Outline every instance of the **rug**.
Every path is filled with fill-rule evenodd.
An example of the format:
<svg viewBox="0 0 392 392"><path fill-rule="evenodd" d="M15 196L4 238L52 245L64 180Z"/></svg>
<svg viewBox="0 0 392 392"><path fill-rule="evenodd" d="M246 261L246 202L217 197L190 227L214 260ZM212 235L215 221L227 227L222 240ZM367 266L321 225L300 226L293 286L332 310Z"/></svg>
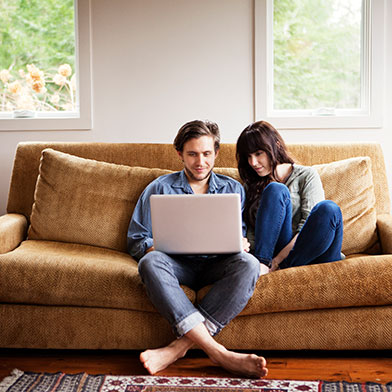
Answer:
<svg viewBox="0 0 392 392"><path fill-rule="evenodd" d="M11 375L0 382L0 392L250 392L254 391L269 392L392 392L392 382L387 384L367 383L349 383L344 381L338 382L281 380L230 378L178 377L144 376L89 375L85 373L74 374L56 373L41 373L23 372L19 370L14 370Z"/></svg>

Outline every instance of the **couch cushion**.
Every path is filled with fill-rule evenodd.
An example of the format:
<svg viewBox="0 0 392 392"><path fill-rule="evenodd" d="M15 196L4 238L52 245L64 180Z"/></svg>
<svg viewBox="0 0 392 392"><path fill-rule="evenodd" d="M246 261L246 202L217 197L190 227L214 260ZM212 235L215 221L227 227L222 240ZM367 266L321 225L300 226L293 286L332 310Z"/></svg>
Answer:
<svg viewBox="0 0 392 392"><path fill-rule="evenodd" d="M374 256L366 255L364 256L353 256L341 261L307 266L295 267L281 270L261 276L258 281L253 295L240 315L248 315L305 310L390 305L392 304L392 255L380 255ZM208 286L200 290L197 294L198 302L206 295L211 286Z"/></svg>
<svg viewBox="0 0 392 392"><path fill-rule="evenodd" d="M15 303L49 305L62 305L125 309L154 312L156 311L148 298L138 273L136 261L130 256L125 253L91 246L47 241L26 240L19 247L10 253L0 255L1 272L0 277L0 303ZM188 288L182 287L192 302L195 298L195 293Z"/></svg>
<svg viewBox="0 0 392 392"><path fill-rule="evenodd" d="M357 157L334 162L327 164L313 165L319 173L324 187L326 199L334 200L340 207L343 215L344 229L344 235L342 249L343 253L350 254L363 252L373 247L377 241L375 198L371 167L371 161L369 157Z"/></svg>
<svg viewBox="0 0 392 392"><path fill-rule="evenodd" d="M124 166L77 157L50 149L44 149L42 155L31 217L31 225L28 232L28 238L38 240L48 240L82 244L105 247L113 250L126 251L126 236L129 223L135 205L143 189L158 176L172 172L168 170Z"/></svg>
<svg viewBox="0 0 392 392"><path fill-rule="evenodd" d="M214 169L214 173L228 176L242 183L242 181L240 177L239 172L237 168L225 167L215 167Z"/></svg>

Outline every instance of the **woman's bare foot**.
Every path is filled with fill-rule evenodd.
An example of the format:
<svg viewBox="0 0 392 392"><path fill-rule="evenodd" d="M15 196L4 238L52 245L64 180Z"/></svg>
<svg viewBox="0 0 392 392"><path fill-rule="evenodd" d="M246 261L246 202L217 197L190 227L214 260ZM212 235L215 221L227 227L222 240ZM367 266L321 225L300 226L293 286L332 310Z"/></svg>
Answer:
<svg viewBox="0 0 392 392"><path fill-rule="evenodd" d="M267 274L271 271L270 270L265 264L261 263L260 264L260 271L259 276Z"/></svg>
<svg viewBox="0 0 392 392"><path fill-rule="evenodd" d="M209 354L210 359L215 363L232 373L244 376L253 377L259 378L264 377L268 374L267 364L265 359L254 354L246 354L230 351L225 348L221 345L221 349L215 352Z"/></svg>
<svg viewBox="0 0 392 392"><path fill-rule="evenodd" d="M182 338L172 342L168 346L156 349L150 349L145 351L140 354L140 360L144 366L150 374L155 374L160 371L166 368L180 358L182 358L193 344L194 343L185 337Z"/></svg>

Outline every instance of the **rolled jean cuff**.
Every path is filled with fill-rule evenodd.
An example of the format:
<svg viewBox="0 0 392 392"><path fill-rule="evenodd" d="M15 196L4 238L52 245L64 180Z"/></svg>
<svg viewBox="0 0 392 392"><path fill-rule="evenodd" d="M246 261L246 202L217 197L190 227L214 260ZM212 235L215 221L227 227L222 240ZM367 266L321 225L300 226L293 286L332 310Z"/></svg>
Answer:
<svg viewBox="0 0 392 392"><path fill-rule="evenodd" d="M223 325L210 316L199 304L198 308L201 313L205 318L204 324L206 327L211 336L215 336L217 334L223 329L225 325Z"/></svg>
<svg viewBox="0 0 392 392"><path fill-rule="evenodd" d="M205 319L204 324L211 336L212 336L216 335L219 331L217 325L216 325L211 321L207 319Z"/></svg>
<svg viewBox="0 0 392 392"><path fill-rule="evenodd" d="M176 334L178 338L182 337L183 336L199 324L204 322L205 318L197 311L196 311L185 318L175 326Z"/></svg>

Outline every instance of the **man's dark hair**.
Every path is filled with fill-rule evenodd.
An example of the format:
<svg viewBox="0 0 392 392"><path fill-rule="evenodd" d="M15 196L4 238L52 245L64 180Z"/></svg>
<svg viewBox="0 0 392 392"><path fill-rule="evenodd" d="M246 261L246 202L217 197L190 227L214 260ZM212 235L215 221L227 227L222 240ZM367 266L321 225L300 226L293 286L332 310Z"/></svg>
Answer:
<svg viewBox="0 0 392 392"><path fill-rule="evenodd" d="M216 153L219 149L220 143L220 134L218 125L216 123L208 121L194 120L183 125L179 130L173 144L176 150L182 152L184 147L185 143L191 139L195 138L199 138L203 136L209 136L213 137L214 141L214 148Z"/></svg>

